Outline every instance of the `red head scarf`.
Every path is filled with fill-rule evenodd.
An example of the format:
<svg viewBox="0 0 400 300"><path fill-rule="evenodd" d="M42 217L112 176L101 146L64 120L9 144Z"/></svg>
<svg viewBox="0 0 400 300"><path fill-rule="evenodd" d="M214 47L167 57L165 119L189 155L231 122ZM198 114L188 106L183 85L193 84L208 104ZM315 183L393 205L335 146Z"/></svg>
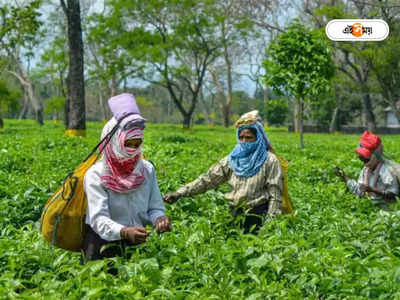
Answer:
<svg viewBox="0 0 400 300"><path fill-rule="evenodd" d="M381 140L378 136L373 134L367 130L365 130L360 139L359 146L355 149L357 154L366 159L369 159L374 151L381 145Z"/></svg>

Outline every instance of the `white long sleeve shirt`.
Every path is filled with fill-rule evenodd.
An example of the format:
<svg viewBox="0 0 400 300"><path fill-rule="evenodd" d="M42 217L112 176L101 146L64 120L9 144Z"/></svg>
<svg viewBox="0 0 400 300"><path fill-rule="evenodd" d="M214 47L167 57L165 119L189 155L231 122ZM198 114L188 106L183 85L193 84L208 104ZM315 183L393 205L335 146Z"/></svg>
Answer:
<svg viewBox="0 0 400 300"><path fill-rule="evenodd" d="M120 229L126 226L144 226L151 223L154 227L157 218L164 215L165 209L157 181L154 166L149 162L144 160L145 174L145 181L137 190L127 193L118 193L104 187L101 182L100 178L104 166L102 160L96 163L86 173L84 179L84 187L88 200L86 219L86 223L103 239L109 241L121 240Z"/></svg>

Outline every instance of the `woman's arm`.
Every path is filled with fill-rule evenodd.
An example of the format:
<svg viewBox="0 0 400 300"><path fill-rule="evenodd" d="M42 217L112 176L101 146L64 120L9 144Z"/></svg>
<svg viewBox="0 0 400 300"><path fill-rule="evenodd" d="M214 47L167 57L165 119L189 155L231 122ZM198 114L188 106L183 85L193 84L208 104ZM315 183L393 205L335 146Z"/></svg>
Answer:
<svg viewBox="0 0 400 300"><path fill-rule="evenodd" d="M164 199L167 202L172 203L182 197L196 195L204 192L208 190L213 189L226 182L229 178L231 171L227 162L227 158L223 158L217 163L210 167L210 168L207 172L200 175L197 179L178 189L175 193L167 194Z"/></svg>

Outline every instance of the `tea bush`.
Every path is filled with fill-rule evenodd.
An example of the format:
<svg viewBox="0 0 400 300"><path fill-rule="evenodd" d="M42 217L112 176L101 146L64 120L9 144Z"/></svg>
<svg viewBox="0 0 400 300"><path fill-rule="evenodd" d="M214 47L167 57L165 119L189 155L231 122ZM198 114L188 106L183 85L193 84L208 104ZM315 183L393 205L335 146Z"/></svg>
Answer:
<svg viewBox="0 0 400 300"><path fill-rule="evenodd" d="M331 299L400 298L400 220L399 205L394 205L392 212L379 211L368 199L360 199L346 191L345 185L332 173L332 165L340 165L351 177L357 177L362 165L354 153L359 135L305 134L306 150L298 149L298 136L283 130L266 129L277 153L289 160L289 189L296 211L293 215L279 217L266 223L257 235L244 234L228 212L228 206L222 194L228 190L227 184L201 195L182 199L173 206L167 205L167 212L173 223L173 231L159 236L152 231L147 243L129 250L126 257L92 262L81 266L79 254L56 249L44 241L37 227L43 205L60 184L66 174L76 166L98 142L102 127L100 123L88 123L87 138L66 138L62 126L48 123L41 127L29 121L6 121L0 138L0 299L256 299ZM177 126L149 124L145 132L144 150L146 157L155 163L160 188L163 194L176 190L181 185L194 179L222 157L228 154L236 143L233 129L198 127L185 132ZM391 154L393 159L400 161L399 136L382 136L386 152ZM118 276L113 276L108 271L110 264L118 270Z"/></svg>

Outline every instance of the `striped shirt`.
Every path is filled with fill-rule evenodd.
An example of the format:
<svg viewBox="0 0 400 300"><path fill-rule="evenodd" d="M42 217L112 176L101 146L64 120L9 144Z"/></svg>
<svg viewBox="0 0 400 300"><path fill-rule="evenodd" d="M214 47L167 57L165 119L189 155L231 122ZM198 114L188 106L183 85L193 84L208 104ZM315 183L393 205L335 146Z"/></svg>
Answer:
<svg viewBox="0 0 400 300"><path fill-rule="evenodd" d="M258 172L253 177L240 177L235 174L227 162L227 157L225 157L211 167L208 171L201 175L194 181L178 189L177 193L182 196L191 196L202 193L208 190L213 189L226 182L230 185L231 191L225 194L225 198L229 200L232 206L239 206L243 204L250 208L253 208L263 204L269 203L268 215L281 215L282 199L283 173L278 159L275 154L269 152L268 157Z"/></svg>
<svg viewBox="0 0 400 300"><path fill-rule="evenodd" d="M360 197L366 196L366 193L361 188L361 184L366 184L373 187L375 186L378 189L386 192L390 192L396 195L400 194L399 193L399 186L395 177L390 173L388 168L386 164L383 164L381 168L374 170L376 171L371 172L370 176L367 176L368 168L364 167L361 171L359 177L357 181L353 179L348 179L346 183L347 186L351 192ZM377 204L382 201L382 196L375 195L374 193L368 193L371 198L373 202Z"/></svg>

